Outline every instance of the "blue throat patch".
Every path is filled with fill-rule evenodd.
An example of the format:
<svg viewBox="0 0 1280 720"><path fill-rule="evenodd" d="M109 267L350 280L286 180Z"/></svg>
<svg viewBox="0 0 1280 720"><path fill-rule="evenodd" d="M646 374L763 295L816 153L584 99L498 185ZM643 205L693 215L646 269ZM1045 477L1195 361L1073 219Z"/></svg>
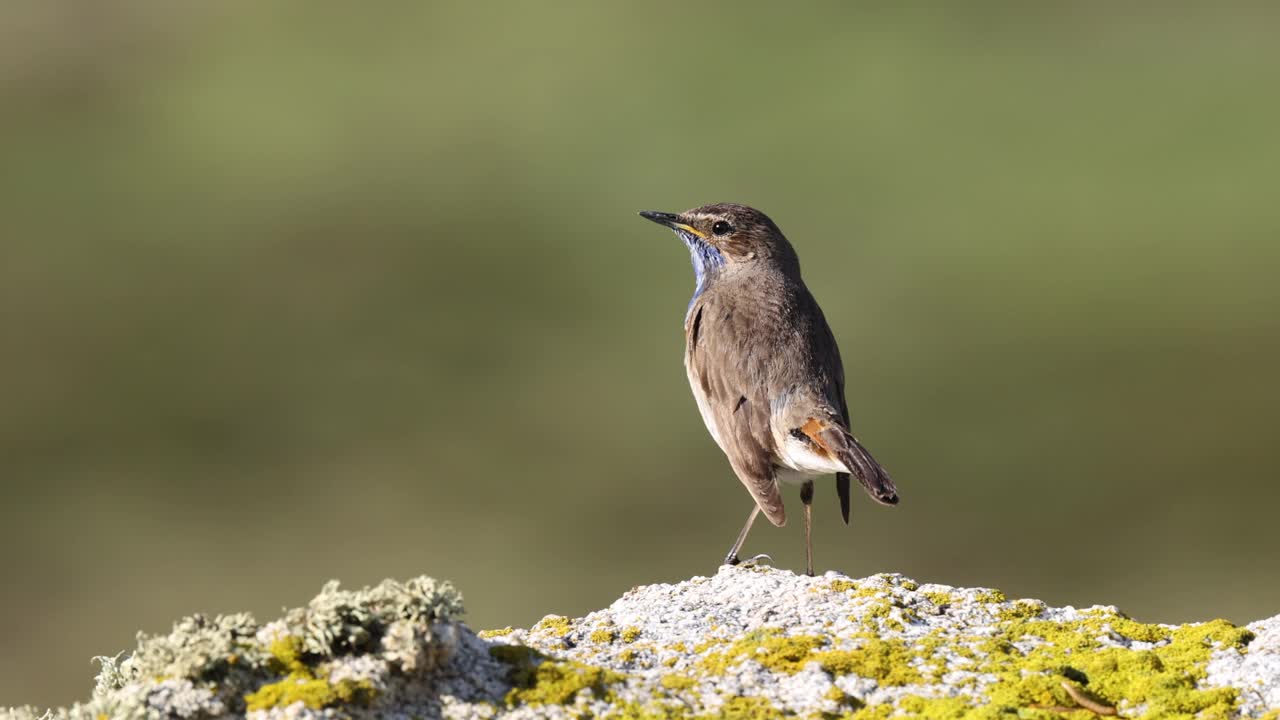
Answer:
<svg viewBox="0 0 1280 720"><path fill-rule="evenodd" d="M695 274L696 285L694 294L690 301L689 309L706 288L712 278L724 264L724 258L720 251L700 238L683 232L677 233L689 248L692 263Z"/></svg>

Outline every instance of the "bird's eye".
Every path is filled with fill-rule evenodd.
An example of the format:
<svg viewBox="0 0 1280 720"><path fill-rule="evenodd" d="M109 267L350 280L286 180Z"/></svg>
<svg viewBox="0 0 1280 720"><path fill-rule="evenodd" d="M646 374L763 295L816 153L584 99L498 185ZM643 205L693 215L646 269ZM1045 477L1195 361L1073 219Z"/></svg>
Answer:
<svg viewBox="0 0 1280 720"><path fill-rule="evenodd" d="M720 236L728 234L733 230L732 226L727 222L722 220L714 223L712 227L712 231L715 235Z"/></svg>

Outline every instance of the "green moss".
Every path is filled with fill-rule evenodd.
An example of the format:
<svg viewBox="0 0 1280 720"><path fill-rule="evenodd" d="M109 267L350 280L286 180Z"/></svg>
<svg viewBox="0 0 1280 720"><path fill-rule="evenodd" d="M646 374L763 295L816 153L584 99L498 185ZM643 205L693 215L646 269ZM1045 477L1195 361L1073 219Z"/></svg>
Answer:
<svg viewBox="0 0 1280 720"><path fill-rule="evenodd" d="M632 626L633 627L628 627L622 630L621 635L621 640L625 643L631 643L637 640L641 636L642 632L640 628Z"/></svg>
<svg viewBox="0 0 1280 720"><path fill-rule="evenodd" d="M512 627L508 626L504 628L488 630L483 630L477 633L477 636L483 639L488 639L510 635L513 631Z"/></svg>
<svg viewBox="0 0 1280 720"><path fill-rule="evenodd" d="M613 642L617 636L616 632L610 628L601 628L590 633L589 638L592 642L600 644L608 644Z"/></svg>
<svg viewBox="0 0 1280 720"><path fill-rule="evenodd" d="M376 690L366 681L344 680L333 684L326 678L318 677L304 660L303 639L293 636L284 636L273 641L269 649L271 657L270 667L277 672L286 673L285 677L276 682L263 685L255 691L245 695L246 709L250 711L281 707L301 702L311 709L319 709L332 706L367 702L373 699Z"/></svg>
<svg viewBox="0 0 1280 720"><path fill-rule="evenodd" d="M570 619L566 617L557 615L548 615L535 625L532 630L546 632L556 637L563 637L570 633L572 628Z"/></svg>

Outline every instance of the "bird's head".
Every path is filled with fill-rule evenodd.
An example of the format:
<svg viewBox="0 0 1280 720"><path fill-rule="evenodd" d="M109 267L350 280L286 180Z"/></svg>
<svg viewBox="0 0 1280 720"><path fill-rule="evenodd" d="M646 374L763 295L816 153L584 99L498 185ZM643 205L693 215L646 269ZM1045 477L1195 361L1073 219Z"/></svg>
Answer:
<svg viewBox="0 0 1280 720"><path fill-rule="evenodd" d="M748 206L719 202L678 213L643 211L639 213L642 217L671 228L689 247L697 281L699 294L720 272L756 267L767 267L798 273L799 265L795 252L775 223L762 212Z"/></svg>

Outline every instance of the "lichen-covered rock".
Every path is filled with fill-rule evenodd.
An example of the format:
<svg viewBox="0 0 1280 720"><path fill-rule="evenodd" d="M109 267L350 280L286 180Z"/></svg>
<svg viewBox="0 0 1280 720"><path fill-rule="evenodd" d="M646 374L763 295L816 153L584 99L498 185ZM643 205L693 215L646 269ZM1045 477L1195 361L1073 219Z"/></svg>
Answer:
<svg viewBox="0 0 1280 720"><path fill-rule="evenodd" d="M635 588L607 608L578 619L550 615L527 630L506 628L474 634L457 620L461 601L450 586L423 579L348 593L331 584L309 605L262 627L243 615L182 620L168 637L140 638L138 650L122 661L106 660L92 701L50 715L55 718L488 718L619 718L624 720L692 718L844 717L1013 718L1089 717L1098 714L1151 718L1280 717L1280 615L1242 628L1221 620L1177 626L1142 624L1107 606L1052 608L1037 600L1008 600L999 591L928 585L893 574L855 580L832 573L812 579L765 567L738 567L679 583ZM0 718L38 717L28 709L0 712Z"/></svg>
<svg viewBox="0 0 1280 720"><path fill-rule="evenodd" d="M289 611L284 618L261 626L247 613L210 618L198 615L179 620L167 636L139 635L137 648L129 654L96 658L102 666L90 701L41 714L30 708L0 711L0 720L39 718L62 720L253 717L346 717L352 710L373 708L381 702L401 702L401 697L431 694L422 682L452 660L470 634L457 623L462 610L461 597L451 585L423 577L401 583L388 580L372 588L347 592L331 581L307 606ZM487 652L482 646L466 648L464 654ZM495 665L487 669L491 674L502 670Z"/></svg>

